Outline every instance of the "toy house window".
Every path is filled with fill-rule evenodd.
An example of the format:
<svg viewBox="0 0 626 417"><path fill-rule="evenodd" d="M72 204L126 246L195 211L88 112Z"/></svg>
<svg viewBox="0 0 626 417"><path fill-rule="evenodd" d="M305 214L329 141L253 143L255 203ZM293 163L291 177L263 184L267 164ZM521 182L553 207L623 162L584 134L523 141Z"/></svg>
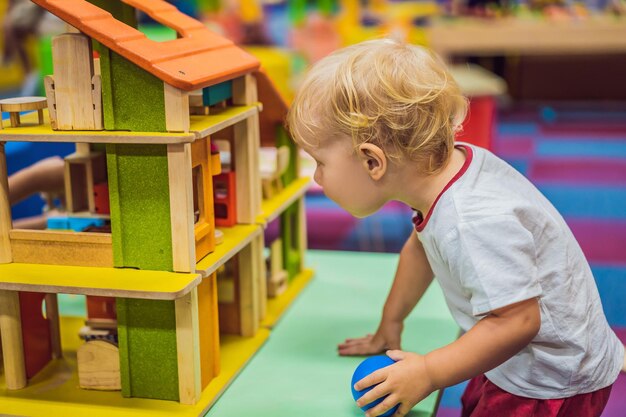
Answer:
<svg viewBox="0 0 626 417"><path fill-rule="evenodd" d="M40 228L47 230L36 230L23 223L15 222L9 232L9 237L13 262L31 264L42 264L76 266L113 267L113 248L111 231L106 159L105 153L99 149L91 149L88 144L81 143L77 145L77 151L65 157L64 163L53 169L55 178L62 175L65 200L65 212L46 215ZM60 196L59 190L49 190L46 198L50 209L61 206L63 200ZM49 172L33 168L36 172Z"/></svg>

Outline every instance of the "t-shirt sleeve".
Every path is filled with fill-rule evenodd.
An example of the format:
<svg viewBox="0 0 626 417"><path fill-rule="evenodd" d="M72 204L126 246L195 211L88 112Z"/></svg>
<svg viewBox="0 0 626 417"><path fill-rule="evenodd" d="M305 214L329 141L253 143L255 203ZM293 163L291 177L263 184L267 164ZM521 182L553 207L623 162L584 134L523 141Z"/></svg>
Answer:
<svg viewBox="0 0 626 417"><path fill-rule="evenodd" d="M457 241L452 246L456 247L457 253L451 261L451 268L457 273L466 293L470 296L472 312L475 316L482 316L493 310L536 297L540 296L542 291L537 274L537 255L532 233L523 226L515 216L499 216L458 224Z"/></svg>

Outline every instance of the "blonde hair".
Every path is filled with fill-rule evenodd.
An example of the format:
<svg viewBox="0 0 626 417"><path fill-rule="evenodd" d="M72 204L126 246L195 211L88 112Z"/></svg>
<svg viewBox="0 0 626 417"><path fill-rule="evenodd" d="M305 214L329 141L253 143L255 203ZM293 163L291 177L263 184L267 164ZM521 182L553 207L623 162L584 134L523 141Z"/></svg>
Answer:
<svg viewBox="0 0 626 417"><path fill-rule="evenodd" d="M459 131L467 111L467 101L461 94L457 85L445 68L444 64L424 48L388 39L382 39L365 42L339 50L321 60L311 69L296 96L287 116L287 125L296 143L318 147L321 137L351 136L355 148L366 142L379 145L392 160L403 156L420 163L421 170L427 174L435 173L445 166L453 148L455 133Z"/></svg>

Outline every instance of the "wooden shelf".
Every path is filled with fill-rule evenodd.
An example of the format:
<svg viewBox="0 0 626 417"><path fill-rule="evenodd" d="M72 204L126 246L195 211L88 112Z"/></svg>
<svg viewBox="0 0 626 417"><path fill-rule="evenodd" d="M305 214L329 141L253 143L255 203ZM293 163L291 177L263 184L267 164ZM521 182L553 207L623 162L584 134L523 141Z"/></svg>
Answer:
<svg viewBox="0 0 626 417"><path fill-rule="evenodd" d="M37 124L37 113L31 113L21 117L21 127L6 127L0 131L0 141L57 142L84 143L117 143L150 144L168 144L192 142L196 136L193 132L181 133L140 132L118 131L62 131L52 130L47 108L44 112L44 124L40 125Z"/></svg>
<svg viewBox="0 0 626 417"><path fill-rule="evenodd" d="M274 220L294 202L303 196L309 188L311 184L311 180L308 176L302 178L298 178L286 187L276 196L270 199L264 199L261 206L262 214L257 217L257 223L265 225Z"/></svg>
<svg viewBox="0 0 626 417"><path fill-rule="evenodd" d="M233 125L259 112L262 108L262 104L258 103L254 105L228 107L222 110L212 110L214 114L206 115L190 115L190 132L184 133L139 132L119 131L66 131L52 130L47 109L43 111L44 115L44 121L43 125L38 125L38 117L36 112L21 116L21 127L6 127L0 130L0 142L9 141L50 142L91 143L160 144L190 143L195 140L204 138L225 128Z"/></svg>
<svg viewBox="0 0 626 417"><path fill-rule="evenodd" d="M582 20L552 21L546 18L522 18L483 19L475 18L435 19L426 30L431 49L444 56L449 56L454 54L487 56L513 54L549 55L626 53L626 19L619 19L612 16L598 16Z"/></svg>
<svg viewBox="0 0 626 417"><path fill-rule="evenodd" d="M48 265L20 263L0 264L0 289L6 290L89 295L144 299L167 300L173 300L182 297L201 282L201 276L196 273L179 273L160 271L138 270L127 268L112 268Z"/></svg>
<svg viewBox="0 0 626 417"><path fill-rule="evenodd" d="M201 139L244 120L253 115L258 113L262 108L262 104L258 103L257 104L248 106L239 106L229 107L222 109L215 109L211 108L211 114L205 116L201 115L191 115L190 131L195 135L195 139Z"/></svg>
<svg viewBox="0 0 626 417"><path fill-rule="evenodd" d="M252 241L257 236L261 234L263 230L259 225L238 225L228 228L217 228L224 233L224 239L222 244L216 246L215 250L200 260L196 266L196 272L205 277L210 275Z"/></svg>

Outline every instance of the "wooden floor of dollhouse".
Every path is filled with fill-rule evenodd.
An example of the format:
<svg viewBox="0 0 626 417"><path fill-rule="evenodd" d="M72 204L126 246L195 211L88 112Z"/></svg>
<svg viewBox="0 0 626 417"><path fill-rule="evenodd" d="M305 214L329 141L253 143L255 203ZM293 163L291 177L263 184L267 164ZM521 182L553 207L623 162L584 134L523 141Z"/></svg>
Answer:
<svg viewBox="0 0 626 417"><path fill-rule="evenodd" d="M76 354L77 349L82 342L78 336L79 330L84 324L84 317L61 316L61 332L63 352L63 358L55 360L29 381L28 387L22 390L10 391L6 390L4 376L0 373L0 391L2 398L0 405L0 415L13 415L38 417L58 415L67 416L78 416L87 415L95 417L116 415L133 417L163 415L174 416L203 416L266 341L270 335L271 327L275 325L292 302L305 287L313 276L313 270L305 270L290 282L288 289L278 297L268 300L267 313L256 336L249 338L230 335L220 335L221 372L202 393L199 402L193 406L182 405L177 402L136 398L123 398L119 391L92 391L79 388L77 371Z"/></svg>

